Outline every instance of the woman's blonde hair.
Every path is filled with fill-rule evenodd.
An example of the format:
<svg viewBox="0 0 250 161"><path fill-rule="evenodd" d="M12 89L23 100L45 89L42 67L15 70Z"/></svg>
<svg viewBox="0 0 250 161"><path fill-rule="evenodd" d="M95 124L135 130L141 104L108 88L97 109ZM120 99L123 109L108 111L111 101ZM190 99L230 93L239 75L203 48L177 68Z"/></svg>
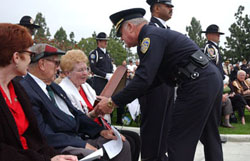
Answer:
<svg viewBox="0 0 250 161"><path fill-rule="evenodd" d="M88 59L85 53L81 50L77 49L77 50L74 49L72 50L67 51L67 53L61 57L60 67L63 72L68 72L72 71L75 65L76 64L82 62L86 63L86 64L88 63Z"/></svg>

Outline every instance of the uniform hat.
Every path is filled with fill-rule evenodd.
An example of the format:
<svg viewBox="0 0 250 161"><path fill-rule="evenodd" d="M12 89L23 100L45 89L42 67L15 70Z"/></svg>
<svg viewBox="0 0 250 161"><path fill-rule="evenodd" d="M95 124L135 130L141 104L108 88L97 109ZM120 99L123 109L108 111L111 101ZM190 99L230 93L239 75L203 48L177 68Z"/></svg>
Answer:
<svg viewBox="0 0 250 161"><path fill-rule="evenodd" d="M35 53L35 57L34 55L31 59L31 63L32 63L36 62L42 58L55 55L64 55L65 53L65 52L54 47L50 45L46 44L37 44L30 47L30 51Z"/></svg>
<svg viewBox="0 0 250 161"><path fill-rule="evenodd" d="M29 16L23 16L20 21L19 25L26 26L24 27L30 28L28 27L33 28L31 27L36 28L40 28L40 26L39 25L35 25L34 22L34 20Z"/></svg>
<svg viewBox="0 0 250 161"><path fill-rule="evenodd" d="M172 7L174 7L174 5L170 2L173 0L146 0L147 3L151 6L156 3L162 3L168 5Z"/></svg>
<svg viewBox="0 0 250 161"><path fill-rule="evenodd" d="M122 25L122 23L128 20L136 18L142 18L145 14L146 11L142 8L133 8L131 9L123 10L113 14L110 17L110 19L114 25L116 30L117 36L119 37L121 36L120 31L120 29Z"/></svg>
<svg viewBox="0 0 250 161"><path fill-rule="evenodd" d="M207 31L203 31L200 33L219 33L220 35L224 35L224 33L220 32L220 30L218 26L214 24L210 25L209 25L206 30Z"/></svg>
<svg viewBox="0 0 250 161"><path fill-rule="evenodd" d="M108 39L106 33L102 32L101 32L96 36L96 40L109 40L109 37Z"/></svg>

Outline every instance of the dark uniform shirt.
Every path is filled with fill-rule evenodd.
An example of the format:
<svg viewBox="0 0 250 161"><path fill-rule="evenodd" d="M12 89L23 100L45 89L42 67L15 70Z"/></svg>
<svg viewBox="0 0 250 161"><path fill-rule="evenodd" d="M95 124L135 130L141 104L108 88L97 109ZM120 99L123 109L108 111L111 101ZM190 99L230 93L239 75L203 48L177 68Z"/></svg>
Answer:
<svg viewBox="0 0 250 161"><path fill-rule="evenodd" d="M223 79L225 74L222 66L222 58L220 54L219 47L214 42L210 41L209 40L206 44L205 48L204 49L205 56L206 54L210 61L211 61L217 66L223 77Z"/></svg>
<svg viewBox="0 0 250 161"><path fill-rule="evenodd" d="M89 53L89 58L91 70L94 74L102 77L105 78L106 74L109 73L113 73L113 66L111 60L110 54L108 52L104 53L100 48L98 48Z"/></svg>
<svg viewBox="0 0 250 161"><path fill-rule="evenodd" d="M195 43L188 38L182 34L174 31L160 28L150 25L146 25L142 27L139 36L139 41L140 45L138 46L137 50L140 60L140 64L136 71L135 76L131 82L123 91L112 97L112 99L118 106L126 104L142 94L146 91L156 77L160 80L158 83L162 83L165 82L169 85L175 86L172 80L178 72L178 67L182 67L189 63L189 56L195 52L200 49Z"/></svg>

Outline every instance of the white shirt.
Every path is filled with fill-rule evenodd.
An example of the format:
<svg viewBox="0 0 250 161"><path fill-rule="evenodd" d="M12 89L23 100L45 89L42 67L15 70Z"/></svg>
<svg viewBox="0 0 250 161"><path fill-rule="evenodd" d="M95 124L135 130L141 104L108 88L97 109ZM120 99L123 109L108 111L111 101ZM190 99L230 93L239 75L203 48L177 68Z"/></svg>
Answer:
<svg viewBox="0 0 250 161"><path fill-rule="evenodd" d="M163 20L157 17L153 17L160 21L162 25L166 27L166 21Z"/></svg>
<svg viewBox="0 0 250 161"><path fill-rule="evenodd" d="M106 54L106 48L100 48L105 54Z"/></svg>
<svg viewBox="0 0 250 161"><path fill-rule="evenodd" d="M73 117L75 116L70 112L68 107L64 100L62 100L55 92L54 94L56 103L58 106L60 110L69 115ZM29 73L30 75L40 87L47 96L50 100L51 99L47 90L46 87L47 86L42 80L35 76L30 73Z"/></svg>

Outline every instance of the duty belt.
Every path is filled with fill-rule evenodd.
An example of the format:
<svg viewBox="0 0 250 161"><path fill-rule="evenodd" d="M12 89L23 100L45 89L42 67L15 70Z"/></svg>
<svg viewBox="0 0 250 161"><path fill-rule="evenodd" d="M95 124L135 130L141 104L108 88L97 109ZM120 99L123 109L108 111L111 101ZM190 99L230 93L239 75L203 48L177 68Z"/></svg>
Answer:
<svg viewBox="0 0 250 161"><path fill-rule="evenodd" d="M183 75L188 78L195 79L197 79L199 76L200 75L199 72L196 71L197 68L206 68L209 62L208 58L205 55L202 51L199 50L197 51L190 56L190 62L188 64L183 67L179 67L178 70L178 74L180 79L182 78L181 75Z"/></svg>

